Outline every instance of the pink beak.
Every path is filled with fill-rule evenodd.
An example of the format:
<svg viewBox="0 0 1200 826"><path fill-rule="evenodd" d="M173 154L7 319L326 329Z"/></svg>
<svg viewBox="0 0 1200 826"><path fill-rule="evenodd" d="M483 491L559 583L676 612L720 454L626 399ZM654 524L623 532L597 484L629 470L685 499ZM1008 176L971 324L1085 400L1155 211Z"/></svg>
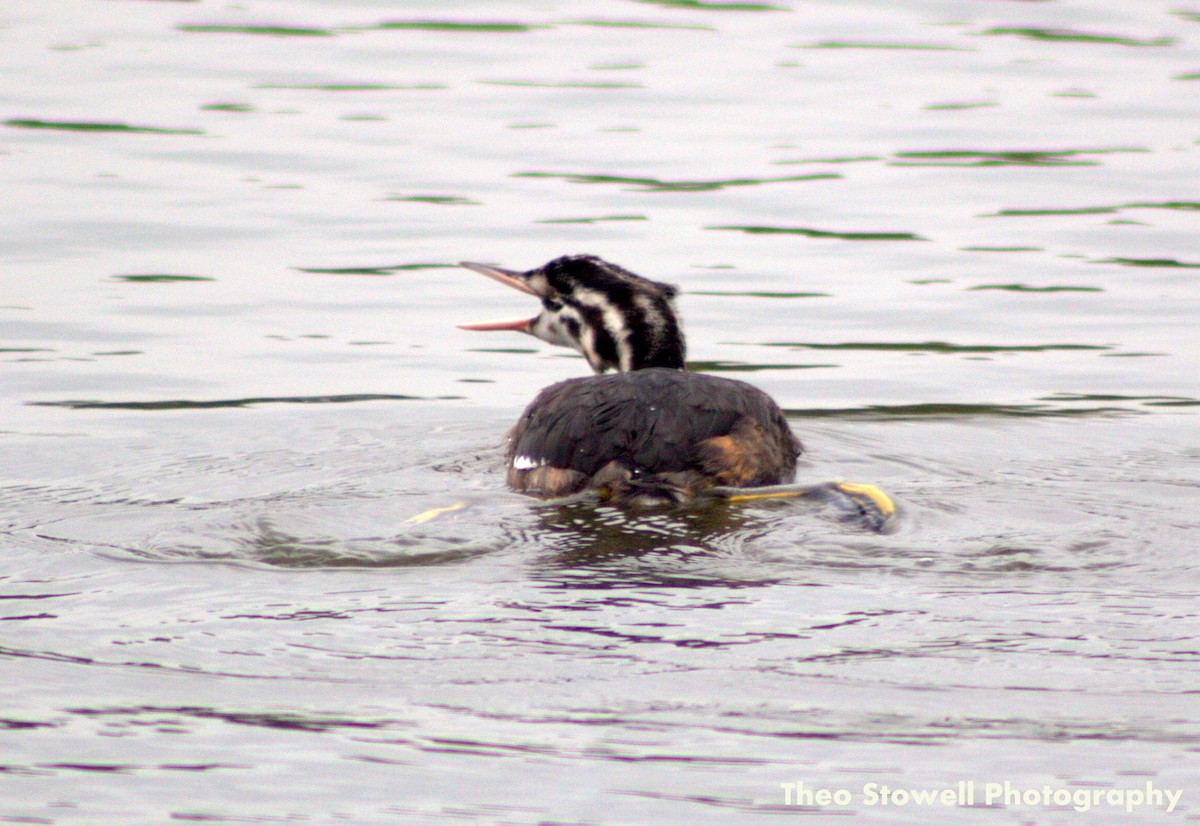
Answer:
<svg viewBox="0 0 1200 826"><path fill-rule="evenodd" d="M501 283L536 297L537 293L514 272L500 268L472 262L460 262L460 266L472 270ZM529 333L531 325L536 317L500 321L469 323L457 325L460 329L474 331L515 331Z"/></svg>
<svg viewBox="0 0 1200 826"><path fill-rule="evenodd" d="M457 325L458 329L473 331L515 331L528 333L534 318L524 318L511 320L467 323Z"/></svg>

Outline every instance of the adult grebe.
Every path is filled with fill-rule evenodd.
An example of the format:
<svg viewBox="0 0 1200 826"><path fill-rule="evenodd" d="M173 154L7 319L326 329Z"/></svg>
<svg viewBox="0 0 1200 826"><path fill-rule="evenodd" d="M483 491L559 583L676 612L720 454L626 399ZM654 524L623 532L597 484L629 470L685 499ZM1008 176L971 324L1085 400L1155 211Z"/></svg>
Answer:
<svg viewBox="0 0 1200 826"><path fill-rule="evenodd" d="M745 382L685 371L685 343L673 305L676 287L646 279L596 256L563 256L524 273L466 261L460 265L541 299L542 311L532 319L460 325L464 330L516 330L552 344L574 348L585 357L597 375L566 380L543 389L530 404L509 434L507 482L514 490L542 497L561 497L594 488L604 498L621 502L680 502L717 487L754 488L792 482L801 447L779 407L767 394Z"/></svg>

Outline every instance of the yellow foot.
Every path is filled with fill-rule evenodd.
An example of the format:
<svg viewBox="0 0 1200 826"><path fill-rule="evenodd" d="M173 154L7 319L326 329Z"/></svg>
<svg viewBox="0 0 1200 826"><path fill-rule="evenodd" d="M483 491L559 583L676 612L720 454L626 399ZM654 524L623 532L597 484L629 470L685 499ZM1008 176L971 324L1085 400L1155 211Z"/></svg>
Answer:
<svg viewBox="0 0 1200 826"><path fill-rule="evenodd" d="M405 522L416 524L423 524L443 514L464 509L467 506L465 502L458 502L451 505L427 510L408 518Z"/></svg>
<svg viewBox="0 0 1200 826"><path fill-rule="evenodd" d="M835 501L835 505L842 511L844 521L853 522L873 531L881 533L889 531L894 525L896 517L896 507L891 498L881 488L870 484L841 482L829 484L829 488L842 495L843 501Z"/></svg>
<svg viewBox="0 0 1200 826"><path fill-rule="evenodd" d="M706 492L733 502L739 502L785 498L810 498L833 505L838 511L842 521L854 524L875 532L887 532L893 527L896 517L896 507L891 498L881 489L875 485L844 482L830 482L817 485L784 485L753 488L713 487Z"/></svg>

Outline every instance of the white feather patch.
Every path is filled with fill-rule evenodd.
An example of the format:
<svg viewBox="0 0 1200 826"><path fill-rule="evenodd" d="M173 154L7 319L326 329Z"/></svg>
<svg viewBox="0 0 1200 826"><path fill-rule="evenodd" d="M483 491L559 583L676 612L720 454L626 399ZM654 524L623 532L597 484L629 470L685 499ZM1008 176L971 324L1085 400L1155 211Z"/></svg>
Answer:
<svg viewBox="0 0 1200 826"><path fill-rule="evenodd" d="M629 341L630 331L620 310L601 292L587 288L577 288L572 296L579 304L600 310L604 319L604 327L616 344L619 366L622 371L632 370L632 349Z"/></svg>
<svg viewBox="0 0 1200 826"><path fill-rule="evenodd" d="M512 464L513 469L520 470L527 470L539 467L544 463L529 456L523 455L514 457Z"/></svg>

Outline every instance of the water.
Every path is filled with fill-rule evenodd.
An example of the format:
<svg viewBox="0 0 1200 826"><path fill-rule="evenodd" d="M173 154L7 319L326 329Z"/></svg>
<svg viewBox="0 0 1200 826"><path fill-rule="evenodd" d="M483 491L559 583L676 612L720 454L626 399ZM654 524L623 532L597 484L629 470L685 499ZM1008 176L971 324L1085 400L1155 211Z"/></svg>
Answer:
<svg viewBox="0 0 1200 826"><path fill-rule="evenodd" d="M0 297L0 646L5 666L0 821L25 823L213 821L680 823L808 818L873 822L1121 823L1196 819L1198 724L1197 430L1200 10L1185 2L465 3L119 2L48 2L0 10L2 293ZM527 298L452 266L463 258L526 268L569 252L593 252L680 287L693 367L749 379L779 399L808 448L800 477L876 482L897 498L902 517L891 535L854 530L817 505L778 502L642 513L536 504L503 491L501 434L538 387L587 370L580 359L515 335L462 333L455 323L528 311ZM866 787L953 792L974 782L975 806L872 801ZM794 783L849 793L848 804L796 805ZM1007 782L1034 798L984 803L985 784ZM1146 785L1182 793L1177 805L1131 802Z"/></svg>

